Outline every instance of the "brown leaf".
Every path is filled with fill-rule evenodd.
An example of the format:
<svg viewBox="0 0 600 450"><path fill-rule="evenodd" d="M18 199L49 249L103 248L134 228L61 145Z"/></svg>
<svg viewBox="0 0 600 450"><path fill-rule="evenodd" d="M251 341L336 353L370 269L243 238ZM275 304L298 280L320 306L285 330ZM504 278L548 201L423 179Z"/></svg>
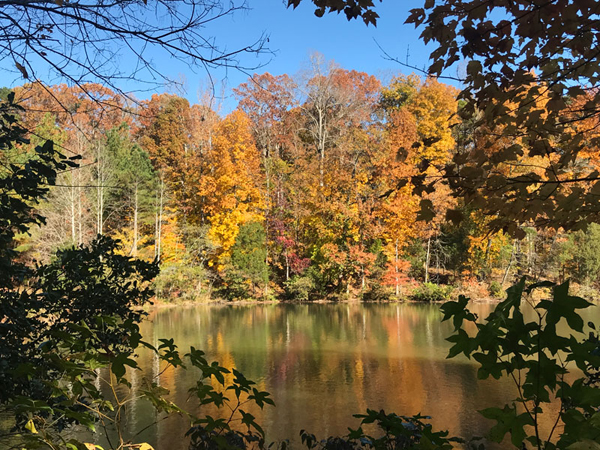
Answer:
<svg viewBox="0 0 600 450"><path fill-rule="evenodd" d="M15 64L17 68L21 73L24 79L29 79L29 75L25 67L19 63L17 62L15 62Z"/></svg>
<svg viewBox="0 0 600 450"><path fill-rule="evenodd" d="M446 213L446 220L453 222L456 225L460 224L464 219L464 214L459 210L453 209L449 209Z"/></svg>

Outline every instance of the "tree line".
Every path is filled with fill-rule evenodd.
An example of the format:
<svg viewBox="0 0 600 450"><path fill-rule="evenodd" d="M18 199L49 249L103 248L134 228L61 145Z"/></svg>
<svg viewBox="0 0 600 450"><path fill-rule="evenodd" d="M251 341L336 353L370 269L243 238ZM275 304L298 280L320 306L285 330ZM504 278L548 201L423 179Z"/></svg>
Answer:
<svg viewBox="0 0 600 450"><path fill-rule="evenodd" d="M137 104L97 83L74 87L28 84L15 89L17 101L25 108L20 118L31 135L31 143L2 153L6 162L26 161L34 147L49 138L65 153L79 156L79 167L61 172L46 201L38 207L48 223L19 239L23 259L47 261L56 249L89 243L95 236L106 234L121 240L123 254L161 262L162 271L156 282L157 295L166 299L183 298L360 298L378 300L410 296L426 299L446 298L451 290L436 285L452 285L480 296L498 294L518 276L573 278L587 286L595 285L600 267L599 228L593 224L585 231L552 230L535 220L522 220L517 230L492 226L504 210L500 203L495 217L471 202L447 172L449 164L463 158L462 174L477 169L468 165L477 158L506 157L507 146L497 140L494 148L486 143L491 130L477 122L477 114L464 115L458 90L434 78L399 75L385 85L373 75L341 68L315 54L307 71L298 76L257 74L233 90L238 102L236 110L222 117L208 98L194 104L173 94L159 94ZM546 170L552 163L539 156L522 155L517 162L495 165L499 182ZM578 164L592 171L598 164L597 154L591 151L580 155ZM574 106L585 102L585 95L569 100ZM499 201L491 189L486 202ZM593 137L593 127L583 135Z"/></svg>

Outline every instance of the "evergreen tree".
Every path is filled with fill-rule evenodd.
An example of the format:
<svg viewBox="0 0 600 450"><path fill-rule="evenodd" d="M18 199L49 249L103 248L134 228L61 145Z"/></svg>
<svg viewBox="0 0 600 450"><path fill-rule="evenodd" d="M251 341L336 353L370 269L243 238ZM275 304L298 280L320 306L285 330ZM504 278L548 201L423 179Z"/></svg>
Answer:
<svg viewBox="0 0 600 450"><path fill-rule="evenodd" d="M260 222L250 222L241 226L234 245L231 250L230 263L226 269L223 277L224 285L221 291L226 297L231 299L247 297L251 295L255 296L260 293L257 289L265 286L268 281L268 267L266 261L267 254L266 243L266 237L264 227Z"/></svg>
<svg viewBox="0 0 600 450"><path fill-rule="evenodd" d="M129 233L123 233L121 238L130 244L130 254L136 257L142 240L141 233L143 226L153 222L154 194L157 181L157 176L152 166L148 153L138 145L131 140L127 126L123 125L108 132L106 140L106 144L111 158L114 162L114 179L117 189L111 190L113 206L117 212L113 220L114 228L121 228L123 223L129 223Z"/></svg>

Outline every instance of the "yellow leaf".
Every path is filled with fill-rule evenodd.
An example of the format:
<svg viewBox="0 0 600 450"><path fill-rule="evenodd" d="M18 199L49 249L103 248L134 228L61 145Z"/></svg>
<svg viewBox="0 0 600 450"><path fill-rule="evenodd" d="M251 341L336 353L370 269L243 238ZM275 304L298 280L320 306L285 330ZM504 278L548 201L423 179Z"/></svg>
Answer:
<svg viewBox="0 0 600 450"><path fill-rule="evenodd" d="M139 445L138 450L154 450L153 447L146 443L143 443Z"/></svg>
<svg viewBox="0 0 600 450"><path fill-rule="evenodd" d="M25 428L31 432L31 433L36 434L38 433L35 427L34 423L32 419L29 419L25 426Z"/></svg>

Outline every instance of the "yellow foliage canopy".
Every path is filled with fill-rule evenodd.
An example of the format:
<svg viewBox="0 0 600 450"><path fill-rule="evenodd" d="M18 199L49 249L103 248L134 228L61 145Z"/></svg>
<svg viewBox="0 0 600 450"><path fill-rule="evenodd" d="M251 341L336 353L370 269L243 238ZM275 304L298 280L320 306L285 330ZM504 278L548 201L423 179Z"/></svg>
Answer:
<svg viewBox="0 0 600 450"><path fill-rule="evenodd" d="M227 256L236 239L240 226L248 222L264 220L264 203L260 189L260 156L251 134L250 121L242 111L234 111L216 127L214 140L204 159L203 177L200 181L199 193L206 199L205 209L211 226L209 237L219 247L218 258L222 259Z"/></svg>

